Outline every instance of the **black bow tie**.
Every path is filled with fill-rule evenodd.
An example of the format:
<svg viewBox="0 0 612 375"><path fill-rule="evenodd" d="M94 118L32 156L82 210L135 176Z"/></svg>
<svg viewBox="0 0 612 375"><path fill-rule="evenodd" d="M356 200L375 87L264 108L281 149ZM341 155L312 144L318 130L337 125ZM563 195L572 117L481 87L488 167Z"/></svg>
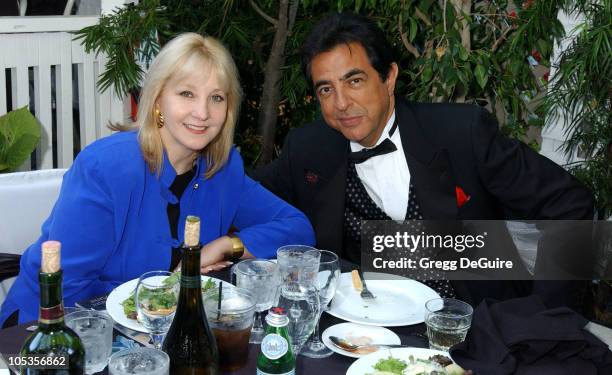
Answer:
<svg viewBox="0 0 612 375"><path fill-rule="evenodd" d="M359 151L355 152L351 152L349 155L349 160L355 164L359 164L375 156L386 154L393 152L397 150L397 148L393 142L388 138L381 143L377 146L373 148L369 149L363 149Z"/></svg>

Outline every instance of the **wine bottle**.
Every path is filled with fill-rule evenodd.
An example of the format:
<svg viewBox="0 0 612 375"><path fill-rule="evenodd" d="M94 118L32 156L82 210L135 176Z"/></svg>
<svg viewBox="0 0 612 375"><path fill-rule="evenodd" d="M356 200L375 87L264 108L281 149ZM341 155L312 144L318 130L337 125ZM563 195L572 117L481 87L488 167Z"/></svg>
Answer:
<svg viewBox="0 0 612 375"><path fill-rule="evenodd" d="M199 243L200 221L197 216L188 216L186 220L184 242L182 246L182 260L179 299L175 316L163 343L162 348L170 357L170 373L174 375L188 374L193 375L212 375L218 373L219 359L218 350L215 339L209 327L202 300L200 265L201 244Z"/></svg>
<svg viewBox="0 0 612 375"><path fill-rule="evenodd" d="M258 357L256 375L295 375L296 360L293 354L288 329L289 320L283 307L274 307L270 309L266 319L267 326L264 338L261 344L261 350Z"/></svg>
<svg viewBox="0 0 612 375"><path fill-rule="evenodd" d="M85 349L80 339L74 331L65 325L62 292L62 272L60 268L60 256L61 244L57 241L47 241L42 244L42 252L41 269L39 273L40 301L38 327L25 341L20 351L19 357L21 374L46 374L69 375L84 374L85 354Z"/></svg>

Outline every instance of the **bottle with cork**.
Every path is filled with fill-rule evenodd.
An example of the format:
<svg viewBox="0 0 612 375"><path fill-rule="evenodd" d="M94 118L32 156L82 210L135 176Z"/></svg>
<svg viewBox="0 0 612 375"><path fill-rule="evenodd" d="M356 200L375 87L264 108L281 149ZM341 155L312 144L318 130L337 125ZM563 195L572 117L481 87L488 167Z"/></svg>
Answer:
<svg viewBox="0 0 612 375"><path fill-rule="evenodd" d="M62 271L60 266L61 244L57 241L47 241L42 244L41 269L39 273L40 301L38 327L26 340L19 353L19 360L21 364L21 374L38 374L75 375L84 373L85 355L85 349L80 339L74 331L64 324L64 314L62 288Z"/></svg>
<svg viewBox="0 0 612 375"><path fill-rule="evenodd" d="M200 234L200 219L195 216L186 216L184 242L182 246L182 260L179 298L175 316L161 348L170 356L170 374L177 375L187 374L194 375L216 375L219 371L219 359L218 350L215 339L209 326L203 305L201 287L200 258L201 253Z"/></svg>

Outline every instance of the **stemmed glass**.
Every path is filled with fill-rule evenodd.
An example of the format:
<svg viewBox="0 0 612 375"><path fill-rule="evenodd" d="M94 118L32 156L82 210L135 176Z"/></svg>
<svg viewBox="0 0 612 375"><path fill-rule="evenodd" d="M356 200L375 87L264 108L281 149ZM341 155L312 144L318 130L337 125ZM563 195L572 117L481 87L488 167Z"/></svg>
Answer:
<svg viewBox="0 0 612 375"><path fill-rule="evenodd" d="M288 331L291 338L293 352L297 356L306 341L313 331L319 316L319 293L316 287L316 278L319 269L320 251L309 246L291 245L279 248L277 252L277 259L281 276L281 283L278 306L284 308L289 319Z"/></svg>
<svg viewBox="0 0 612 375"><path fill-rule="evenodd" d="M277 264L268 260L258 259L247 259L236 264L232 269L232 273L235 277L235 286L251 291L256 301L255 309L256 313L249 342L256 344L260 344L263 338L265 332L263 326L262 313L272 307L277 297L280 280Z"/></svg>
<svg viewBox="0 0 612 375"><path fill-rule="evenodd" d="M322 358L330 356L334 353L322 343L319 337L319 323L321 315L327 308L327 306L334 296L336 291L340 275L339 261L337 255L331 251L323 250L319 250L321 254L318 273L316 278L315 285L319 293L320 305L320 309L313 334L300 353L302 355L311 358Z"/></svg>
<svg viewBox="0 0 612 375"><path fill-rule="evenodd" d="M281 284L278 306L282 307L287 313L289 319L288 332L291 338L291 342L293 353L297 356L302 347L314 330L319 313L319 294L317 289L312 283L299 281Z"/></svg>
<svg viewBox="0 0 612 375"><path fill-rule="evenodd" d="M160 349L165 335L170 327L176 311L179 289L179 278L175 277L170 277L173 273L166 271L152 271L143 274L139 279L136 289L135 302L138 320L149 332L155 348Z"/></svg>

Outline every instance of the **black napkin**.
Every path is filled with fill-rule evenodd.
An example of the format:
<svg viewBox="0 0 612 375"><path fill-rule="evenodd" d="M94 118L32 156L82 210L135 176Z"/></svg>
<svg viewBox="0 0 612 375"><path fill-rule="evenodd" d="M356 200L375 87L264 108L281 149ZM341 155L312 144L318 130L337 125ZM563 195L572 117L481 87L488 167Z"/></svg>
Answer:
<svg viewBox="0 0 612 375"><path fill-rule="evenodd" d="M473 370L476 375L504 375L508 374L529 375L597 375L612 374L612 353L604 343L583 328L588 321L576 312L566 307L547 309L539 297L533 294L532 296L499 302L486 299L475 309L470 330L465 341L451 348L450 353L453 360L463 368Z"/></svg>

